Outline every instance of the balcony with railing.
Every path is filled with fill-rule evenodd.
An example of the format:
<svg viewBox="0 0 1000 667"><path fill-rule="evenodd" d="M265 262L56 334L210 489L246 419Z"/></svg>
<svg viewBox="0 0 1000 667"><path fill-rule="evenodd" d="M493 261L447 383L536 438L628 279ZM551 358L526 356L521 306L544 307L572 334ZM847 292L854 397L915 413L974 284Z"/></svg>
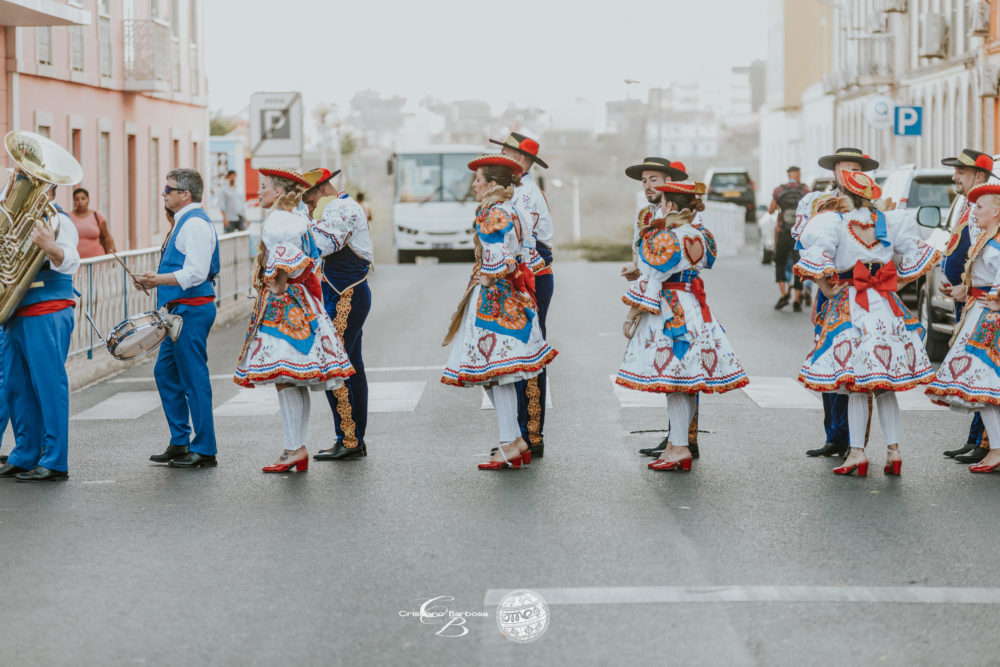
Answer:
<svg viewBox="0 0 1000 667"><path fill-rule="evenodd" d="M123 56L124 62L125 90L136 92L169 92L171 75L171 39L169 26L155 21L130 19L123 20L124 42Z"/></svg>

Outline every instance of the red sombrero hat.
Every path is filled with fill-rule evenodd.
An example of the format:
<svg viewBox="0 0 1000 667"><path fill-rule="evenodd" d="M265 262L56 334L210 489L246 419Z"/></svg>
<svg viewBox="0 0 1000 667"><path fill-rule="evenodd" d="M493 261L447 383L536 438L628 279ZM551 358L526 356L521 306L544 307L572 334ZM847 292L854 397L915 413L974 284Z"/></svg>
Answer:
<svg viewBox="0 0 1000 667"><path fill-rule="evenodd" d="M489 139L490 143L509 148L526 156L543 168L548 168L548 165L538 157L539 145L537 141L519 133L511 132L506 140L502 142L497 140Z"/></svg>
<svg viewBox="0 0 1000 667"><path fill-rule="evenodd" d="M681 162L677 161L672 162L664 158L656 157L646 157L641 164L629 166L624 170L627 176L635 180L641 180L643 171L657 171L665 174L670 177L673 181L683 181L688 178L685 165Z"/></svg>
<svg viewBox="0 0 1000 667"><path fill-rule="evenodd" d="M484 154L473 160L468 163L468 168L474 172L481 167L490 165L507 167L511 169L515 175L519 175L523 173L522 166L512 159L498 154Z"/></svg>
<svg viewBox="0 0 1000 667"><path fill-rule="evenodd" d="M991 184L982 184L971 189L967 196L968 201L975 204L979 197L986 195L1000 195L1000 184L993 183Z"/></svg>
<svg viewBox="0 0 1000 667"><path fill-rule="evenodd" d="M311 187L309 183L304 177L303 175L293 170L284 168L262 168L258 170L261 175L278 177L290 180L307 188Z"/></svg>
<svg viewBox="0 0 1000 667"><path fill-rule="evenodd" d="M663 192L681 193L695 195L702 195L706 193L707 189L705 184L700 182L685 182L668 182L662 185L654 187L657 190Z"/></svg>
<svg viewBox="0 0 1000 667"><path fill-rule="evenodd" d="M326 168L317 168L305 173L303 177L307 183L307 187L311 189L319 186L327 182L340 173L341 173L341 170L331 171Z"/></svg>
<svg viewBox="0 0 1000 667"><path fill-rule="evenodd" d="M881 190L872 178L863 172L849 172L842 172L843 185L848 192L861 197L867 200L876 200L880 198L882 194Z"/></svg>

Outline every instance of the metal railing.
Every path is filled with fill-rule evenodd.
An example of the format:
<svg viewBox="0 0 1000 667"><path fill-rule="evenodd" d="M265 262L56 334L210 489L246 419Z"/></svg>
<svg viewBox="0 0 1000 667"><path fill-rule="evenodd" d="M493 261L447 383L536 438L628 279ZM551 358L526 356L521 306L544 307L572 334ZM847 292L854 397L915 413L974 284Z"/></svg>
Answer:
<svg viewBox="0 0 1000 667"><path fill-rule="evenodd" d="M146 294L134 288L126 272L110 254L80 261L81 265L74 279L74 287L80 292L79 307L75 309L75 325L69 352L71 358L85 353L88 359L93 358L95 348L101 351L105 346L88 322L84 313L88 308L97 326L105 336L131 315L156 309L155 289ZM247 296L251 294L252 269L255 253L249 231L242 231L219 236L220 272L215 280L216 302L219 312L218 320L225 320L230 311L249 308ZM160 247L118 253L120 257L132 273L137 274L156 271L159 262Z"/></svg>
<svg viewBox="0 0 1000 667"><path fill-rule="evenodd" d="M123 23L123 60L126 90L158 91L163 92L167 91L170 78L171 50L171 40L169 26L150 20L125 19Z"/></svg>

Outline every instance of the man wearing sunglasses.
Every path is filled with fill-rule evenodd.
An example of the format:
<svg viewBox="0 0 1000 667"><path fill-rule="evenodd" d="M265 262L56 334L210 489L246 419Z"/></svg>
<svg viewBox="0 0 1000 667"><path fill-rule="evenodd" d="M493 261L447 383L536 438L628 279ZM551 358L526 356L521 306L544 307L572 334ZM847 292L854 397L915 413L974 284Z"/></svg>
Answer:
<svg viewBox="0 0 1000 667"><path fill-rule="evenodd" d="M216 231L201 203L204 187L201 175L193 169L174 169L167 174L163 197L166 208L174 213L175 222L163 247L158 272L135 276L135 287L157 289L157 306L182 317L183 327L176 341L166 338L159 349L154 375L171 434L170 443L164 452L150 457L153 462L168 463L170 467L193 468L217 465L211 387L207 362L207 338L216 316L214 279L221 269Z"/></svg>

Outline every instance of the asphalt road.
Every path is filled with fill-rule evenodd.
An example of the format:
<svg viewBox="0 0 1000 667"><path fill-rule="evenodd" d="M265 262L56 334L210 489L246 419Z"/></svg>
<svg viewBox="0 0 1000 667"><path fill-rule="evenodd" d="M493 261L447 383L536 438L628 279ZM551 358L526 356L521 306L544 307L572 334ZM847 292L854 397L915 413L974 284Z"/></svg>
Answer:
<svg viewBox="0 0 1000 667"><path fill-rule="evenodd" d="M550 341L562 352L550 368L552 399L546 430L547 457L520 471L480 472L474 467L496 437L495 415L480 408L480 391L441 386L438 371L448 352L438 344L468 275L464 265L382 266L372 279L373 307L364 339L371 382L425 383L414 410L372 413L367 437L370 455L361 461L313 464L307 474L264 475L259 470L281 450L282 428L277 414L217 416L220 467L186 472L149 464L147 455L163 450L169 433L159 408L137 417L72 421L69 483L36 486L0 480L0 559L6 568L0 614L6 665L386 665L469 664L596 665L996 665L1000 594L991 564L1000 544L994 509L1000 497L1000 476L972 475L940 454L964 439L967 418L945 411L904 411L902 421L903 477L885 478L878 427L874 425L869 478L832 476L833 460L805 458L803 451L822 442L821 409L763 409L743 390L702 400L702 455L691 474L652 473L636 450L663 437L665 407L622 407L609 379L622 355L623 286L616 264L557 264L555 295L549 318ZM773 273L751 253L720 260L706 278L710 301L751 377L794 377L812 337L806 314L773 311ZM550 603L547 630L537 641L520 645L499 634L495 617L497 596L520 587L537 591ZM209 342L215 406L223 406L238 394L230 374L244 329L238 324L214 330ZM148 363L71 395L72 415L120 399L122 393L154 390ZM313 396L310 438L312 451L329 445L333 419L322 397ZM436 596L450 611L474 613L462 624L405 615Z"/></svg>

